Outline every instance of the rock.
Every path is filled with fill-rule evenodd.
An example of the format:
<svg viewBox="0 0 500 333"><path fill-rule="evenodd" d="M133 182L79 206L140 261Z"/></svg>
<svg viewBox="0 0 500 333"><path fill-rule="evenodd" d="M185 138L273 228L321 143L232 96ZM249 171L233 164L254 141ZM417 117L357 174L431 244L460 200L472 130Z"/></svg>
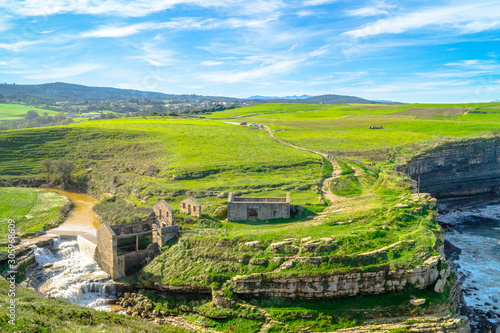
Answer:
<svg viewBox="0 0 500 333"><path fill-rule="evenodd" d="M126 311L126 314L129 315L133 314L134 310L133 307L129 306Z"/></svg>
<svg viewBox="0 0 500 333"><path fill-rule="evenodd" d="M259 241L252 241L244 243L245 246L248 246L253 247L261 244L263 242Z"/></svg>
<svg viewBox="0 0 500 333"><path fill-rule="evenodd" d="M409 205L401 203L399 203L394 206L397 208L409 208Z"/></svg>
<svg viewBox="0 0 500 333"><path fill-rule="evenodd" d="M305 237L301 239L301 242L306 242L312 239L312 237L310 236L306 237Z"/></svg>
<svg viewBox="0 0 500 333"><path fill-rule="evenodd" d="M132 314L132 317L138 317L139 316L139 312L138 311L134 311Z"/></svg>
<svg viewBox="0 0 500 333"><path fill-rule="evenodd" d="M155 309L155 311L154 309L152 313L155 317L156 316L160 315L160 311L158 309Z"/></svg>
<svg viewBox="0 0 500 333"><path fill-rule="evenodd" d="M252 258L249 263L253 265L263 265L267 263L267 260L261 259L254 259Z"/></svg>
<svg viewBox="0 0 500 333"><path fill-rule="evenodd" d="M331 244L333 241L333 239L329 237L327 237L319 239L327 244Z"/></svg>
<svg viewBox="0 0 500 333"><path fill-rule="evenodd" d="M153 307L152 303L148 302L145 307L147 310L151 310Z"/></svg>
<svg viewBox="0 0 500 333"><path fill-rule="evenodd" d="M302 245L302 248L308 251L314 250L317 246L318 247L321 243L317 241L308 241Z"/></svg>
<svg viewBox="0 0 500 333"><path fill-rule="evenodd" d="M427 299L412 299L411 301L410 299L410 304L414 305L415 306L419 306L425 304L426 300Z"/></svg>
<svg viewBox="0 0 500 333"><path fill-rule="evenodd" d="M434 291L439 293L443 293L445 284L446 283L445 279L439 279L436 283L435 288L434 286Z"/></svg>
<svg viewBox="0 0 500 333"><path fill-rule="evenodd" d="M278 242L270 244L269 248L274 249L272 250L278 251L282 250L283 246L290 244L291 244L291 241L281 241L283 242Z"/></svg>
<svg viewBox="0 0 500 333"><path fill-rule="evenodd" d="M294 265L294 261L292 260L287 260L289 261L285 261L280 267L280 270L288 269L293 267Z"/></svg>

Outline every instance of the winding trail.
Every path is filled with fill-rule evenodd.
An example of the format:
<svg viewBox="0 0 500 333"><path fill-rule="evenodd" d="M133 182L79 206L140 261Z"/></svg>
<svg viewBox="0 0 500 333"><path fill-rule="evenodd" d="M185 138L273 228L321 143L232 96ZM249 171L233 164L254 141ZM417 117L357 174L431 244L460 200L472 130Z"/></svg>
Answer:
<svg viewBox="0 0 500 333"><path fill-rule="evenodd" d="M332 203L342 199L342 198L332 193L330 189L330 185L332 181L340 175L340 169L337 164L333 161L329 159L327 154L294 145L276 137L275 135L269 126L264 126L264 128L271 138L280 143L289 147L300 150L305 151L316 154L324 158L331 164L333 171L330 176L323 180L321 184L321 193L330 203L326 209L318 215L313 218L318 219L330 213L335 209Z"/></svg>

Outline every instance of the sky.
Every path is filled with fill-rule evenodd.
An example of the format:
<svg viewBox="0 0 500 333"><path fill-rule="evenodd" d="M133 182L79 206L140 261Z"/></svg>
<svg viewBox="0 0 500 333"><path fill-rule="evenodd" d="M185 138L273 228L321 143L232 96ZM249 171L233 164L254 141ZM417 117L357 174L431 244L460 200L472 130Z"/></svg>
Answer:
<svg viewBox="0 0 500 333"><path fill-rule="evenodd" d="M500 1L468 1L314 0L0 0L0 82L23 84L62 82L179 94L193 94L238 97L243 98L255 95L271 96L336 94L357 96L369 99L429 103L466 103L500 99Z"/></svg>

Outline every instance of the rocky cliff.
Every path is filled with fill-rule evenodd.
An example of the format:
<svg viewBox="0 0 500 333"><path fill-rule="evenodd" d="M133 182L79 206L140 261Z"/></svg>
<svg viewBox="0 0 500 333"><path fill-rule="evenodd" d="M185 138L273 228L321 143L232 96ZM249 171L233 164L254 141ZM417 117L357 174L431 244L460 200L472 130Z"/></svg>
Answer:
<svg viewBox="0 0 500 333"><path fill-rule="evenodd" d="M449 143L435 147L412 158L402 169L405 173L417 181L420 175L420 191L430 193L438 199L449 199L458 200L463 197L470 200L473 195L475 199L490 199L496 194L500 192L500 138L479 139Z"/></svg>
<svg viewBox="0 0 500 333"><path fill-rule="evenodd" d="M361 294L378 294L393 291L403 290L408 285L423 289L433 285L437 292L442 292L450 272L449 268L438 268L443 257L435 256L428 259L423 266L410 269L370 272L338 274L332 273L321 276L275 277L264 274L255 274L244 276L237 276L232 279L235 284L234 292L241 296L291 298L302 298L309 299L331 297L351 296Z"/></svg>

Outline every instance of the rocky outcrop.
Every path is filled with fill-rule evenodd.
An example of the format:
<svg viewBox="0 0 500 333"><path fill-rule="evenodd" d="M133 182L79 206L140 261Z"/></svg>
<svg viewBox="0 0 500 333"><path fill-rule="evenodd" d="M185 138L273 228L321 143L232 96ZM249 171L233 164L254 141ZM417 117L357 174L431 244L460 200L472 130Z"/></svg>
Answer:
<svg viewBox="0 0 500 333"><path fill-rule="evenodd" d="M435 315L430 315L418 317L398 318L399 319L407 319L403 321L398 321L390 319L385 320L377 320L377 323L350 328L342 329L335 331L342 333L360 333L383 332L407 332L430 333L445 333L449 332L462 333L470 333L469 321L468 318L453 314L447 313L440 313Z"/></svg>
<svg viewBox="0 0 500 333"><path fill-rule="evenodd" d="M403 167L403 171L416 181L420 178L420 191L430 193L435 197L440 199L466 197L470 199L473 195L476 198L480 197L489 198L500 192L500 139L495 137L490 139L479 139L449 143L436 147L414 157Z"/></svg>
<svg viewBox="0 0 500 333"><path fill-rule="evenodd" d="M237 276L232 279L235 284L234 292L239 295L266 297L293 298L304 298L309 299L331 297L353 296L359 294L380 294L385 292L402 290L409 285L422 289L436 284L440 293L450 273L450 268L443 268L439 267L444 260L441 256L435 256L430 258L421 266L411 269L406 269L371 272L356 272L340 274L334 273L315 276L275 276L267 274L254 274L246 276Z"/></svg>

